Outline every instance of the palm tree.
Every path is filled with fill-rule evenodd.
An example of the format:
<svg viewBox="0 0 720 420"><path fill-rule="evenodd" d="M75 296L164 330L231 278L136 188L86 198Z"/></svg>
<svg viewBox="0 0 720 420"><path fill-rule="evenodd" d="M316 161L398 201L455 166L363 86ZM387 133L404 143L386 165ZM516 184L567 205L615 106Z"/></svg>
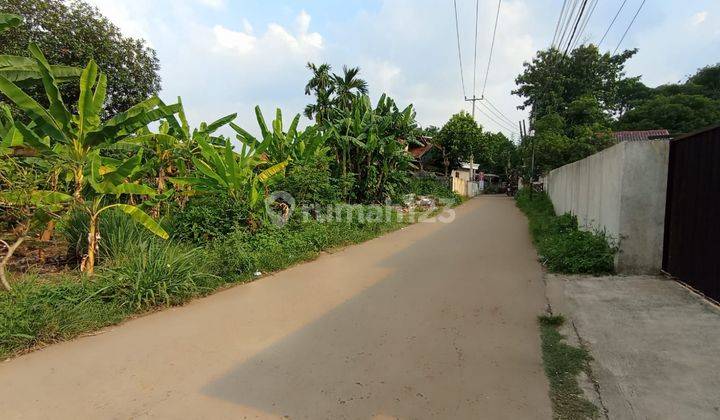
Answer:
<svg viewBox="0 0 720 420"><path fill-rule="evenodd" d="M316 123L320 125L328 120L329 114L332 107L332 101L331 97L335 89L334 80L330 74L331 66L325 63L318 66L309 62L306 67L312 71L313 76L306 85L305 90L305 95L314 95L316 98L316 103L307 105L304 112L305 116L311 119L315 118Z"/></svg>
<svg viewBox="0 0 720 420"><path fill-rule="evenodd" d="M335 87L335 91L336 95L335 100L336 105L340 108L346 110L350 109L352 105L354 96L367 94L368 90L366 81L357 77L360 71L359 67L348 68L347 66L343 66L343 75L333 74L333 80Z"/></svg>

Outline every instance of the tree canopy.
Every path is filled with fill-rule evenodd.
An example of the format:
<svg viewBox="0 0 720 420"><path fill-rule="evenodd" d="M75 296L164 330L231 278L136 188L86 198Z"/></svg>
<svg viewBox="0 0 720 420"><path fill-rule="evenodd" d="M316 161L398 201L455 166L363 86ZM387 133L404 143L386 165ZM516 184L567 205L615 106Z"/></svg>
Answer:
<svg viewBox="0 0 720 420"><path fill-rule="evenodd" d="M453 168L458 167L461 161L469 161L471 154L479 152L480 139L482 135L482 127L479 126L470 114L465 111L461 111L453 115L448 122L443 125L437 136L436 145L440 147L447 162L449 167Z"/></svg>
<svg viewBox="0 0 720 420"><path fill-rule="evenodd" d="M112 115L125 110L160 91L159 63L155 51L147 46L143 40L123 36L119 29L95 8L80 0L63 1L59 0L0 0L0 11L20 15L25 21L19 25L0 33L0 54L27 55L27 46L32 42L42 50L50 63L83 68L92 59L102 68L107 77L107 98L103 115ZM63 100L72 104L79 94L77 83L67 83L60 87ZM28 89L28 93L43 104L47 100L38 84Z"/></svg>
<svg viewBox="0 0 720 420"><path fill-rule="evenodd" d="M720 63L702 68L684 82L662 85L655 88L650 88L642 84L639 80L625 91L626 110L617 121L616 128L626 130L642 130L664 128L676 134L689 132L712 125L720 123Z"/></svg>
<svg viewBox="0 0 720 420"><path fill-rule="evenodd" d="M652 88L645 85L639 77L626 77L624 69L626 63L638 50L627 50L619 54L601 53L595 45L581 45L566 56L554 48L539 51L532 61L524 63L524 71L516 78L517 88L513 93L524 98L522 109L530 108L530 116L532 135L525 138L519 148L525 170L528 175L533 143L535 152L536 174L541 173L585 157L613 144L613 140L609 133L614 130L637 130L666 129L675 135L720 123L720 64L703 67L683 82L667 84Z"/></svg>
<svg viewBox="0 0 720 420"><path fill-rule="evenodd" d="M558 113L570 127L575 124L572 104L580 100L586 103L591 100L596 101L596 107L600 112L592 115L604 121L606 116L620 110L621 100L618 92L625 79L624 68L626 61L634 55L637 50L627 50L614 56L608 53L601 54L595 45L582 45L574 50L567 56L555 48L539 51L532 61L524 63L524 71L516 79L517 88L512 93L525 98L521 109L531 108L530 113L531 119L537 119L552 113ZM587 124L586 115L576 123Z"/></svg>

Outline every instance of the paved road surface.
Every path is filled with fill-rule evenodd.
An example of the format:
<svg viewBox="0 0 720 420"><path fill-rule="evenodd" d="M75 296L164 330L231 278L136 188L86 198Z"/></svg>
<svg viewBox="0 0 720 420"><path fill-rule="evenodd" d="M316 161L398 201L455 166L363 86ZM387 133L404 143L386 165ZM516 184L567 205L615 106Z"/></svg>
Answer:
<svg viewBox="0 0 720 420"><path fill-rule="evenodd" d="M543 310L545 301L541 274L527 231L526 221L509 198L488 196L475 199L458 208L454 223L420 223L357 246L353 246L246 285L235 287L180 308L166 310L112 328L101 334L53 346L0 364L0 415L3 419L86 418L244 418L373 419L402 418L507 419L551 418L547 383L541 364L536 317Z"/></svg>

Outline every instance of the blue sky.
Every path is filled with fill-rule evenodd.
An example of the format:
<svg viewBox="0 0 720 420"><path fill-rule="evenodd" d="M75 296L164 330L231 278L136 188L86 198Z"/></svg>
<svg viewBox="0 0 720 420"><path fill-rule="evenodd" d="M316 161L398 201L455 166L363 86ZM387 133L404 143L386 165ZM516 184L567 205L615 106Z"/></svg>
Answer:
<svg viewBox="0 0 720 420"><path fill-rule="evenodd" d="M416 106L419 122L424 125L442 125L452 114L469 106L462 100L452 0L237 1L232 0L90 0L127 35L145 38L159 54L163 83L162 97L169 101L181 95L194 124L236 111L240 125L256 131L252 108L258 103L269 117L277 106L289 117L301 111L309 99L302 90L310 74L304 67L306 61L327 62L339 72L343 64L360 66L374 100L385 91L402 106L412 103ZM699 67L720 61L720 0L671 1L667 0L648 0L620 48L639 48L639 52L627 65L628 75L642 75L644 82L652 86L681 80ZM550 44L562 4L560 0L502 0L495 50L489 74L486 95L512 122L522 118L526 113L515 108L522 100L510 94L523 62L531 59L535 51ZM461 43L467 94L471 95L473 74L474 0L457 0L460 16ZM497 0L480 0L477 78L478 94L484 76ZM598 42L622 0L599 1L583 35L583 40ZM602 47L614 49L641 0L628 0ZM478 120L488 130L510 132L510 127L499 125L478 112Z"/></svg>

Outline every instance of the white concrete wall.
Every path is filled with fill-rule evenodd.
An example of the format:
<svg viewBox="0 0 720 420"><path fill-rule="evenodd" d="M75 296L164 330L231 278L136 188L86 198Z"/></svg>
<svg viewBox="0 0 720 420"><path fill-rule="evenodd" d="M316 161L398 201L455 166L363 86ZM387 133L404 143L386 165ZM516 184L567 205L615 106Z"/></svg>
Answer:
<svg viewBox="0 0 720 420"><path fill-rule="evenodd" d="M616 259L616 269L622 273L654 273L661 269L669 142L654 140L621 143L582 160L551 171L544 180L545 188L558 214L571 213L577 216L579 225L586 230L603 230L617 241L620 249Z"/></svg>

